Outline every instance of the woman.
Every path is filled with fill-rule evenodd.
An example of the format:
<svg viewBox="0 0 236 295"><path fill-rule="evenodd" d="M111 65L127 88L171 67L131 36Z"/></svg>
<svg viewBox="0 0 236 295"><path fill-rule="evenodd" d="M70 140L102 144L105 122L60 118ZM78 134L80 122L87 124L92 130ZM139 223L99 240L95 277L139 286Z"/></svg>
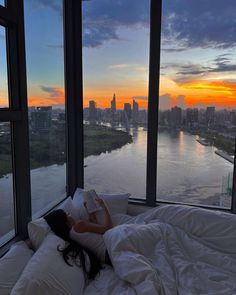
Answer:
<svg viewBox="0 0 236 295"><path fill-rule="evenodd" d="M108 254L106 250L102 235L109 229L112 228L112 220L107 205L103 199L98 198L96 200L100 206L104 209L105 220L104 224L97 224L96 213L88 213L89 217L89 220L79 220L77 223L70 214L61 209L55 210L44 217L54 233L69 243L63 250L57 249L62 252L64 260L68 265L72 266L69 262L70 257L76 262L78 256L80 263L87 278L93 280L102 267L101 262L111 264ZM90 261L87 263L85 253ZM87 210L86 203L84 204L84 205ZM87 266L89 263L89 269Z"/></svg>

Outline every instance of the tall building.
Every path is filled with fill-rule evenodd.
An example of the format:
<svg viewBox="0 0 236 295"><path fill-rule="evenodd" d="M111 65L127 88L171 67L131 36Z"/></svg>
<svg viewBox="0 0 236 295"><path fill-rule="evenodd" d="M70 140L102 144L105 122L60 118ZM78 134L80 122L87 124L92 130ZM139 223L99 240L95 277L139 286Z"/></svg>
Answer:
<svg viewBox="0 0 236 295"><path fill-rule="evenodd" d="M94 100L90 100L89 103L89 121L93 122L97 120L97 113L96 102Z"/></svg>
<svg viewBox="0 0 236 295"><path fill-rule="evenodd" d="M134 123L138 123L139 119L139 107L138 103L134 100L133 99L133 103L132 118Z"/></svg>
<svg viewBox="0 0 236 295"><path fill-rule="evenodd" d="M197 124L199 120L198 119L198 109L196 108L188 108L186 111L186 125L190 127L191 127Z"/></svg>
<svg viewBox="0 0 236 295"><path fill-rule="evenodd" d="M36 107L34 111L31 112L31 126L34 131L41 132L47 132L51 129L52 119L52 106L45 106L43 107Z"/></svg>
<svg viewBox="0 0 236 295"><path fill-rule="evenodd" d="M236 125L236 111L234 110L230 112L230 121L232 125Z"/></svg>
<svg viewBox="0 0 236 295"><path fill-rule="evenodd" d="M115 113L116 111L116 97L114 92L113 99L111 101L111 109L112 113Z"/></svg>
<svg viewBox="0 0 236 295"><path fill-rule="evenodd" d="M124 103L124 112L125 116L129 121L131 118L132 111L131 108L131 104L129 103Z"/></svg>
<svg viewBox="0 0 236 295"><path fill-rule="evenodd" d="M173 127L180 127L182 124L182 109L180 107L174 106L176 107L172 108L171 109L170 120L171 118L170 125Z"/></svg>
<svg viewBox="0 0 236 295"><path fill-rule="evenodd" d="M206 117L205 115L206 120L206 124L207 126L214 125L215 121L215 107L207 107L206 112Z"/></svg>

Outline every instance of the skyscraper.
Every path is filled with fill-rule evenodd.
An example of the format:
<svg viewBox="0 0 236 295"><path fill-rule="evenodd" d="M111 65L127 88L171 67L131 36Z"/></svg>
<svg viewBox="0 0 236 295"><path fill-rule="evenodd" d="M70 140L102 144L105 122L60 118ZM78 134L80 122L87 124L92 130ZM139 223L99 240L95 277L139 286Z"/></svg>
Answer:
<svg viewBox="0 0 236 295"><path fill-rule="evenodd" d="M116 99L115 92L113 95L113 99L111 101L111 112L114 114L116 111Z"/></svg>
<svg viewBox="0 0 236 295"><path fill-rule="evenodd" d="M206 112L206 124L207 126L214 125L215 119L215 107L207 107Z"/></svg>
<svg viewBox="0 0 236 295"><path fill-rule="evenodd" d="M127 119L130 120L131 119L131 115L132 111L131 108L131 104L129 103L124 103L124 113Z"/></svg>
<svg viewBox="0 0 236 295"><path fill-rule="evenodd" d="M177 127L181 126L182 122L182 109L179 107L175 106L175 107L171 109L171 114L170 119L171 117L171 122L170 122L172 127Z"/></svg>
<svg viewBox="0 0 236 295"><path fill-rule="evenodd" d="M97 120L97 115L96 102L94 100L90 100L89 103L89 121L93 122Z"/></svg>
<svg viewBox="0 0 236 295"><path fill-rule="evenodd" d="M191 127L197 124L198 122L198 109L196 108L188 108L186 111L186 125L189 127Z"/></svg>
<svg viewBox="0 0 236 295"><path fill-rule="evenodd" d="M137 102L133 99L133 106L132 115L133 123L138 123L139 117L138 119L139 115L139 106Z"/></svg>
<svg viewBox="0 0 236 295"><path fill-rule="evenodd" d="M47 132L50 130L52 121L52 106L45 106L43 107L37 107L36 106L35 111L31 112L31 124L32 128L34 131L43 132Z"/></svg>

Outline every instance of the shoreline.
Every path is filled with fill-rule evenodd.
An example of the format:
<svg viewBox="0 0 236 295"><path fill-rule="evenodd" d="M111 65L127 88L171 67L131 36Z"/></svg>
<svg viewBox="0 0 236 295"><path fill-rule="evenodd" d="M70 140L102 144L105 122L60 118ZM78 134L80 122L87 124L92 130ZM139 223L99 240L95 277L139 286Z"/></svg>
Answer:
<svg viewBox="0 0 236 295"><path fill-rule="evenodd" d="M234 164L234 158L223 151L220 150L216 150L215 153L226 160L233 164Z"/></svg>

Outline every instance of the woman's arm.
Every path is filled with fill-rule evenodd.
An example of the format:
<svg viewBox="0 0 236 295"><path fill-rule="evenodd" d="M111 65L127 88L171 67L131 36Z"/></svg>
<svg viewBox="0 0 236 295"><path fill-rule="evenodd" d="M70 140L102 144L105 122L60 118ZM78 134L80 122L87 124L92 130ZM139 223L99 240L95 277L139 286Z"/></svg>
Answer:
<svg viewBox="0 0 236 295"><path fill-rule="evenodd" d="M89 217L89 221L93 223L97 223L96 224L98 223L96 215L96 212L90 213L89 213L87 208L87 204L88 203L84 202L84 206L87 212Z"/></svg>
<svg viewBox="0 0 236 295"><path fill-rule="evenodd" d="M97 224L93 223L83 220L79 222L73 227L75 231L82 233L86 232L90 232L99 234L103 234L109 229L113 227L112 220L107 206L104 200L103 200L99 198L97 201L102 208L104 209L105 219L105 223L103 224Z"/></svg>

